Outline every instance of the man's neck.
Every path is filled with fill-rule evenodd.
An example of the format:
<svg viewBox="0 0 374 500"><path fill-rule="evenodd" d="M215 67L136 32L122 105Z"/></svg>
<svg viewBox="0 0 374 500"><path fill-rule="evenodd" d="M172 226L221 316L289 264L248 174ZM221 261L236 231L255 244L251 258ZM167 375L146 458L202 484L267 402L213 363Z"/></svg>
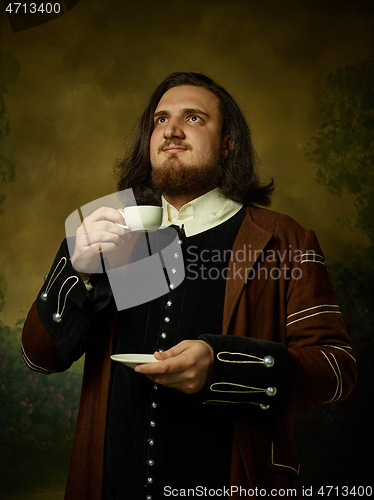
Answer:
<svg viewBox="0 0 374 500"><path fill-rule="evenodd" d="M201 196L209 191L214 188L209 188L197 193L189 195L178 195L176 196L164 195L165 200L172 205L179 211L184 205Z"/></svg>

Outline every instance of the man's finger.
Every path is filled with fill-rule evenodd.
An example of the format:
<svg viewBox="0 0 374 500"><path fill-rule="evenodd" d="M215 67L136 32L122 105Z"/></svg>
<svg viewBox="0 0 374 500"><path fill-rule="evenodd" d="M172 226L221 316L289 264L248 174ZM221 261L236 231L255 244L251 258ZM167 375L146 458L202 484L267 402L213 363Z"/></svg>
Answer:
<svg viewBox="0 0 374 500"><path fill-rule="evenodd" d="M174 373L182 372L185 368L185 361L174 356L167 359L165 359L158 363L149 363L138 365L136 366L135 371L139 373L142 373L147 375L160 374L164 375Z"/></svg>
<svg viewBox="0 0 374 500"><path fill-rule="evenodd" d="M162 352L155 351L154 356L159 360L165 360L170 358L175 357L181 354L188 349L193 345L190 340L186 340L179 343L167 350Z"/></svg>

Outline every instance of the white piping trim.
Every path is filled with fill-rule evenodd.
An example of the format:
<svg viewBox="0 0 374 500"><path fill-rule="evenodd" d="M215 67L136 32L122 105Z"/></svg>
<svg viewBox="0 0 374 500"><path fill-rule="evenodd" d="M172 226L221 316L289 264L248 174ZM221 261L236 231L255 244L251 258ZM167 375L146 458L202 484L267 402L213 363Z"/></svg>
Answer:
<svg viewBox="0 0 374 500"><path fill-rule="evenodd" d="M232 363L248 363L263 364L263 358L243 353L237 352L222 351L217 354L217 359L221 361L221 362ZM251 361L245 360L241 361L227 360L223 359L220 357L222 354L237 355L247 357L253 359L257 361Z"/></svg>
<svg viewBox="0 0 374 500"><path fill-rule="evenodd" d="M45 292L48 293L51 288L53 284L56 280L63 270L67 263L67 261L66 257L62 257L55 268L48 283L46 287ZM64 261L64 264L61 269L58 273L55 278L51 283L51 281L55 273L59 266L62 261Z"/></svg>
<svg viewBox="0 0 374 500"><path fill-rule="evenodd" d="M341 314L341 312L339 311L320 311L322 312L315 313L311 315L309 315L305 317L297 319L287 324L286 323L286 327L290 325L299 321L307 319L314 316L326 313L332 313Z"/></svg>
<svg viewBox="0 0 374 500"><path fill-rule="evenodd" d="M245 394L250 393L259 393L266 392L266 389L261 388L257 388L240 384L237 384L229 382L217 382L210 385L210 389L212 392L233 393ZM212 389L214 388L212 387L217 385L226 385L230 386L241 387L247 389L251 389L253 390L244 391L224 390Z"/></svg>
<svg viewBox="0 0 374 500"><path fill-rule="evenodd" d="M22 356L26 364L31 370L39 372L45 374L49 375L48 374L52 373L52 372L32 363L30 359L28 357L25 351L23 344L21 344L22 354Z"/></svg>
<svg viewBox="0 0 374 500"><path fill-rule="evenodd" d="M338 397L337 398L338 401L341 398L343 390L343 380L341 372L338 361L336 359L334 355L335 354L330 353L330 354L334 360L338 371L339 377L340 392Z"/></svg>
<svg viewBox="0 0 374 500"><path fill-rule="evenodd" d="M352 350L352 347L348 345L337 346L333 345L322 345L325 346L329 347L342 348L346 348Z"/></svg>
<svg viewBox="0 0 374 500"><path fill-rule="evenodd" d="M287 468L294 470L297 474L298 476L299 474L300 468L300 464L296 470L294 467L282 464L275 463L274 460L274 444L272 441L271 446L271 461L273 465L282 467Z"/></svg>
<svg viewBox="0 0 374 500"><path fill-rule="evenodd" d="M330 304L321 304L323 305L319 305L308 308L291 314L287 316L287 319L295 315L301 314L301 313L309 311L313 309L319 308L322 307L334 307L339 308L339 306L338 305Z"/></svg>
<svg viewBox="0 0 374 500"><path fill-rule="evenodd" d="M217 400L206 400L208 401L204 401L203 404L218 404L222 403L226 404L248 404L258 406L260 406L261 403L252 402L248 401L235 401Z"/></svg>
<svg viewBox="0 0 374 500"><path fill-rule="evenodd" d="M300 266L303 263L319 263L325 266L326 266L326 263L321 261L315 260L303 260L300 262Z"/></svg>
<svg viewBox="0 0 374 500"><path fill-rule="evenodd" d="M62 316L63 313L65 308L66 304L67 297L70 292L75 285L79 282L79 278L75 276L69 276L64 282L61 287L58 295L57 310L56 312ZM61 312L62 313L59 313L60 301L61 292L64 286L70 279L74 279L76 280L69 289L66 294L64 300L63 306Z"/></svg>
<svg viewBox="0 0 374 500"><path fill-rule="evenodd" d="M319 257L324 260L324 257L322 255L318 254L317 254L313 251L309 251L309 252L301 254L302 258L304 256L314 255L312 256Z"/></svg>
<svg viewBox="0 0 374 500"><path fill-rule="evenodd" d="M334 348L340 350L344 352L351 358L356 362L356 358L344 349L353 349L349 346L344 346L326 345L322 345L322 347L327 347Z"/></svg>
<svg viewBox="0 0 374 500"><path fill-rule="evenodd" d="M323 256L315 253L316 252L310 251L312 252L305 253L301 255L302 258L305 257L307 258L303 260L300 262L300 266L303 263L309 263L307 262L315 263L319 263L326 266L326 264L325 260ZM309 259L308 257L313 257L313 259ZM319 258L323 260L318 260L315 258Z"/></svg>
<svg viewBox="0 0 374 500"><path fill-rule="evenodd" d="M324 404L330 403L335 401L341 397L337 397L337 394L339 390L341 385L340 380L336 371L332 364L327 355L324 351L320 350L321 353L323 354L330 365L336 377L337 381L337 385L336 390L333 396L330 400L325 402ZM341 394L342 390L341 392L340 390L340 396ZM336 361L334 357L335 363Z"/></svg>

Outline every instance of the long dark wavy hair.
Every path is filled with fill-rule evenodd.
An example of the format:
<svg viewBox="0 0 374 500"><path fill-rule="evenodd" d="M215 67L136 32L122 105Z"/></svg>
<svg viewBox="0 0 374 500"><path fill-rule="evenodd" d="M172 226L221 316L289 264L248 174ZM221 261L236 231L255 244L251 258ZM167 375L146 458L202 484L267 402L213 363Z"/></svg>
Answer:
<svg viewBox="0 0 374 500"><path fill-rule="evenodd" d="M153 131L154 113L161 98L165 92L176 86L187 85L203 87L217 96L220 103L220 110L223 118L222 137L231 134L232 146L230 151L217 168L221 169L219 184L220 191L228 198L248 205L253 204L265 206L270 205L274 186L273 180L266 184L261 182L258 172L255 167L255 154L248 125L238 105L229 93L207 76L197 73L175 72L170 75L160 83L153 93L141 117L132 143L128 148L122 158L118 159L114 167L115 177L119 191L132 188L138 204L161 205L161 197L153 189L151 177L150 150L150 139Z"/></svg>

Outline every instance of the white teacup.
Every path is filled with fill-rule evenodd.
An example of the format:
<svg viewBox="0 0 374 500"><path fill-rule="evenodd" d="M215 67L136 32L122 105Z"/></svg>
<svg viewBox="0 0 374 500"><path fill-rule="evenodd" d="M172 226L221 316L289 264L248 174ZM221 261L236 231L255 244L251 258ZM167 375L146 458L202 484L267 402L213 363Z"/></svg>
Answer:
<svg viewBox="0 0 374 500"><path fill-rule="evenodd" d="M126 225L130 230L135 231L156 231L160 227L162 223L163 213L163 208L150 205L144 205L140 206L133 206L124 208L123 216L125 220Z"/></svg>

